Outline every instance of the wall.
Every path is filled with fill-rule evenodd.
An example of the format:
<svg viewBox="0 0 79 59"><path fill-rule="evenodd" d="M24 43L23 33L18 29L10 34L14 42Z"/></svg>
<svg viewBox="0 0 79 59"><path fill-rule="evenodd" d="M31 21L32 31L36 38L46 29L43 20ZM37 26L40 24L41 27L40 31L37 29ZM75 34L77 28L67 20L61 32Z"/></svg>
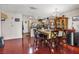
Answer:
<svg viewBox="0 0 79 59"><path fill-rule="evenodd" d="M68 29L72 29L72 17L68 17Z"/></svg>
<svg viewBox="0 0 79 59"><path fill-rule="evenodd" d="M79 9L75 9L64 13L63 14L69 17L78 16L79 16Z"/></svg>
<svg viewBox="0 0 79 59"><path fill-rule="evenodd" d="M1 35L1 12L0 14L0 37Z"/></svg>
<svg viewBox="0 0 79 59"><path fill-rule="evenodd" d="M2 33L2 37L3 36L5 40L9 39L22 38L22 15L21 14L13 13L9 13L8 11L7 16L8 14L8 19L6 19L6 20L1 22L2 26L1 24ZM20 22L15 22L15 18L20 18Z"/></svg>
<svg viewBox="0 0 79 59"><path fill-rule="evenodd" d="M23 26L24 28L23 33L28 33L29 31L28 27L29 21L27 17L22 17L23 19Z"/></svg>
<svg viewBox="0 0 79 59"><path fill-rule="evenodd" d="M72 27L72 17L77 16L79 16L79 9L75 9L64 13L63 14L69 17L68 24L68 28L71 29ZM73 25L76 31L79 31L79 27L78 29L77 26L79 23L77 22L73 22L74 24Z"/></svg>
<svg viewBox="0 0 79 59"><path fill-rule="evenodd" d="M75 28L76 32L79 32L79 21L73 21L73 27Z"/></svg>
<svg viewBox="0 0 79 59"><path fill-rule="evenodd" d="M30 31L31 20L33 21L31 22L36 21L34 17L28 16L30 17L24 16L22 17L23 21L23 24L24 28L23 33L29 33Z"/></svg>

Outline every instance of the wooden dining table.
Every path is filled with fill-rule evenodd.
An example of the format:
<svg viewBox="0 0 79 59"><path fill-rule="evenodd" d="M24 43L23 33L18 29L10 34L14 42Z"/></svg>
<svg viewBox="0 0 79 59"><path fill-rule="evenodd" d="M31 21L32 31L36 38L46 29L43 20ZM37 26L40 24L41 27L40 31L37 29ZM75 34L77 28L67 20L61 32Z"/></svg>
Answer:
<svg viewBox="0 0 79 59"><path fill-rule="evenodd" d="M51 31L46 29L38 29L37 31L45 35L47 35L47 39L50 39L51 37Z"/></svg>

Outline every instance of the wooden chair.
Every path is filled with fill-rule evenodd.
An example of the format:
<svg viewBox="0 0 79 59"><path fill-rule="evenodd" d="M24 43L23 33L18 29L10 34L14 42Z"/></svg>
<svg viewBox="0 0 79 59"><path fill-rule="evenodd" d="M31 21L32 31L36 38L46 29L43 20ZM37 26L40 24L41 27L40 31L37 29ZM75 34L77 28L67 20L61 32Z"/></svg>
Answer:
<svg viewBox="0 0 79 59"><path fill-rule="evenodd" d="M35 38L34 41L34 45L37 49L38 48L39 40L39 33L35 28L34 33Z"/></svg>
<svg viewBox="0 0 79 59"><path fill-rule="evenodd" d="M63 43L62 40L63 42L63 32L64 31L60 30L59 29L56 41L56 46L57 48L61 48Z"/></svg>
<svg viewBox="0 0 79 59"><path fill-rule="evenodd" d="M54 48L56 47L56 44L57 32L53 31L52 34L51 43L51 47Z"/></svg>
<svg viewBox="0 0 79 59"><path fill-rule="evenodd" d="M45 45L45 42L47 38L46 35L43 34L36 30L34 31L35 37L34 43L37 48L38 48L39 44L44 45Z"/></svg>

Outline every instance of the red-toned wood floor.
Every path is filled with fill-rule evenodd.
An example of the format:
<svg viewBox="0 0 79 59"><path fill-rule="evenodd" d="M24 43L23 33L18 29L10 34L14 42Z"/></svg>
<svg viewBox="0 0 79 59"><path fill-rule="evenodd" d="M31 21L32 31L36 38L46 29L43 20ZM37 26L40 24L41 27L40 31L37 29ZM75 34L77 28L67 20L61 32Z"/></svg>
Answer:
<svg viewBox="0 0 79 59"><path fill-rule="evenodd" d="M19 39L7 40L6 39L4 48L0 48L0 54L52 54L50 53L55 54L78 54L79 52L79 47L74 47L67 45L65 45L61 48L57 49L53 49L53 52L50 51L48 47L42 47L40 46L37 51L36 49L35 49L33 45L33 39L35 38L26 37L23 39Z"/></svg>

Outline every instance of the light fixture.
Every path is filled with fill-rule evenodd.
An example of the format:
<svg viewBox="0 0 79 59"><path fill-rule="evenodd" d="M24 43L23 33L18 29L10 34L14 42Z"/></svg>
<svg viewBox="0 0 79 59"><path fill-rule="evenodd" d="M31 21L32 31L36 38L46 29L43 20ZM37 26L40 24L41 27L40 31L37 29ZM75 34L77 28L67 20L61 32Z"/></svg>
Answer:
<svg viewBox="0 0 79 59"><path fill-rule="evenodd" d="M59 16L60 14L60 10L57 8L55 8L55 11L53 13L54 16Z"/></svg>

